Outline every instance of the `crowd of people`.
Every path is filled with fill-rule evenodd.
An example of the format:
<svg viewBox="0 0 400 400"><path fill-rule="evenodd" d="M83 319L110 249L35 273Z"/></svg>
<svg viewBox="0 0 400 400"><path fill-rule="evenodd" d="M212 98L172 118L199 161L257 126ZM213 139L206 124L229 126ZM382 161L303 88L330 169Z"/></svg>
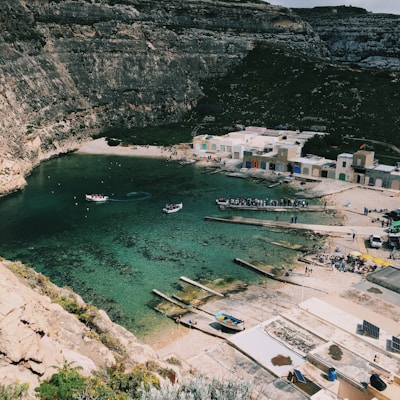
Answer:
<svg viewBox="0 0 400 400"><path fill-rule="evenodd" d="M376 270L378 266L374 264L363 258L359 255L352 255L350 252L346 255L342 254L338 248L334 254L322 253L318 254L318 259L319 263L325 265L330 266L331 270L336 270L340 272L347 272L358 273L362 274Z"/></svg>
<svg viewBox="0 0 400 400"><path fill-rule="evenodd" d="M269 206L284 207L308 207L309 203L305 200L291 199L286 198L276 199L271 199L267 198L263 199L241 197L239 198L233 198L229 199L222 198L217 200L217 204L235 205L246 206L250 206L265 207Z"/></svg>

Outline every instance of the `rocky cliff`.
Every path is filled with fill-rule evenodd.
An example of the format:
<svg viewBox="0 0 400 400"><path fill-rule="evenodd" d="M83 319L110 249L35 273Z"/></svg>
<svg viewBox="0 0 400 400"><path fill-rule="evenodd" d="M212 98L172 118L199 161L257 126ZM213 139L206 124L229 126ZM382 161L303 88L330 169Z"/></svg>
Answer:
<svg viewBox="0 0 400 400"><path fill-rule="evenodd" d="M259 1L178 0L174 1L118 0L1 0L0 9L0 196L22 188L25 184L25 177L40 161L75 149L83 142L106 127L117 126L129 127L164 124L178 120L185 111L191 109L202 94L201 80L223 76L246 57L249 51L262 44L271 43L315 57L395 68L399 58L399 36L398 17L368 14L364 12L346 15L329 10L318 13L300 11L296 12ZM114 353L90 336L84 325L46 297L25 286L7 269L0 266L2 278L0 282L0 373L11 381L18 379L36 385L39 377L47 377L54 372L51 365L60 365L63 359L79 361L85 372L114 360ZM138 344L129 332L113 324L103 315L102 326L133 352L127 359L133 364L156 356L151 350Z"/></svg>
<svg viewBox="0 0 400 400"><path fill-rule="evenodd" d="M371 67L389 70L400 71L400 15L380 14L369 13L362 8L342 6L338 7L316 7L312 9L293 9L303 20L308 22L327 46L332 60L343 63L351 63L366 67Z"/></svg>
<svg viewBox="0 0 400 400"><path fill-rule="evenodd" d="M179 119L185 111L190 110L202 94L201 80L208 78L223 76L246 57L249 51L261 44L271 43L312 56L384 67L399 68L400 38L398 16L369 14L364 10L345 7L288 10L262 1L182 0L175 1L123 0L28 0L3 0L0 4L0 196L19 189L25 185L25 176L42 160L77 148L80 143L107 127L128 127L166 124Z"/></svg>
<svg viewBox="0 0 400 400"><path fill-rule="evenodd" d="M76 316L65 311L56 301L65 300L84 306L83 300L68 290L58 288L41 275L20 264L2 260L0 264L0 383L5 385L17 382L30 384L30 398L34 398L33 389L39 385L41 379L46 379L57 372L54 366L62 366L64 362L73 363L73 367L81 367L83 375L88 375L104 366L111 366L120 362L125 362L128 369L137 363L144 363L150 360L161 362L152 349L139 343L132 334L120 326L112 323L104 312L95 309L89 310L93 318L92 322L96 325L96 331L83 324ZM99 338L99 330L103 338L108 338L112 346L103 344Z"/></svg>
<svg viewBox="0 0 400 400"><path fill-rule="evenodd" d="M163 124L176 120L202 96L200 81L208 77L222 76L242 59L256 44L269 42L280 43L316 56L323 56L327 51L311 28L292 12L284 8L271 6L263 2L219 1L197 0L183 1L109 0L89 1L5 0L0 3L0 101L2 116L0 123L0 183L2 195L20 188L25 184L24 176L43 159L75 149L79 143L109 126L127 127Z"/></svg>

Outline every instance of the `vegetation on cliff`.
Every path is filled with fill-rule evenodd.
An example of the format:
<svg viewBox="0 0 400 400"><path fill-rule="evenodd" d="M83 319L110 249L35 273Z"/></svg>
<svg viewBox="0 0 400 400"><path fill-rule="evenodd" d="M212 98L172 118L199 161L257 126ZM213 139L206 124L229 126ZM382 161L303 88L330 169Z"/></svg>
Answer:
<svg viewBox="0 0 400 400"><path fill-rule="evenodd" d="M138 343L126 341L127 337L113 330L113 322L107 322L96 307L87 304L68 288L59 288L46 277L20 262L10 262L0 259L2 266L13 272L10 276L3 272L4 284L11 279L15 290L21 295L15 298L11 307L14 313L19 315L18 308L26 309L23 299L35 304L34 312L26 312L40 314L40 318L33 315L29 319L23 314L15 319L22 319L23 325L27 327L33 324L34 334L27 332L12 333L17 342L21 342L19 335L27 341L26 336L38 335L38 342L30 342L30 347L34 348L38 345L36 357L38 363L45 364L43 357L38 356L44 349L40 347L41 337L60 337L59 348L53 349L52 353L63 354L66 344L62 339L68 332L54 331L45 325L48 318L44 313L50 309L48 300L59 305L65 310L68 317L62 314L59 307L55 308L58 324L70 326L75 319L81 321L75 325L74 336L81 338L89 345L92 353L101 354L101 358L107 359L107 355L101 347L96 346L96 341L107 347L114 356L111 364L99 359L94 368L89 371L80 364L87 354L82 352L75 362L64 358L63 364L51 363L38 370L39 380L16 382L6 385L0 385L0 399L5 400L32 399L33 389L37 397L44 400L88 400L103 399L116 400L145 399L149 400L158 399L205 399L249 399L252 391L251 384L243 382L209 380L198 375L192 370L188 372L189 378L182 381L181 361L173 357L168 358L164 361L150 355L143 361L136 361L134 352L143 350ZM19 347L6 335L7 327L3 320L2 345L11 343L11 347ZM34 291L46 305L46 311L40 307L39 297L28 297ZM11 312L6 302L2 300L7 313ZM5 348L1 348L7 358L11 357ZM74 338L70 337L65 339L70 346ZM79 348L79 342L73 342L72 347ZM51 369L52 375L44 373L45 369ZM24 355L28 360L30 355Z"/></svg>
<svg viewBox="0 0 400 400"><path fill-rule="evenodd" d="M174 381L165 381L162 385L155 375L143 366L138 366L128 374L120 367L108 369L102 373L89 378L80 375L78 368L66 363L51 377L34 390L42 400L94 400L98 399L117 400L209 400L248 400L252 398L252 386L245 382L236 382L228 380L222 382L216 379L209 380L202 376L184 380L178 385L174 385Z"/></svg>
<svg viewBox="0 0 400 400"><path fill-rule="evenodd" d="M362 143L353 141L352 136L359 138L372 139L400 146L400 141L397 130L400 120L396 110L400 109L400 73L361 69L355 66L343 66L304 57L282 48L262 46L252 51L234 71L221 80L208 81L205 85L205 91L209 99L214 99L209 105L218 104L223 111L214 115L213 120L208 123L204 123L199 131L212 134L225 133L239 124L274 127L282 125L292 129L325 131L332 133L321 143L308 142L304 148L304 152L317 154L336 159L337 154L344 151L355 151ZM377 153L378 158L390 162L393 151L390 147L379 147Z"/></svg>
<svg viewBox="0 0 400 400"><path fill-rule="evenodd" d="M393 146L400 146L400 140L397 132L400 120L397 110L400 110L400 72L394 72L364 69L354 65L346 66L318 59L313 59L281 47L273 46L258 46L241 63L223 78L210 79L203 82L204 95L193 111L187 114L182 122L157 128L137 129L108 132L109 136L120 138L123 142L142 144L146 143L162 145L181 142L190 141L192 134L207 134L220 135L236 129L239 125L272 127L283 126L291 129L325 131L330 132L329 136L307 142L304 148L304 153L311 153L335 159L337 155L344 151L355 152L362 143L359 139L363 139L373 147L381 163L392 164L399 159L393 154Z"/></svg>

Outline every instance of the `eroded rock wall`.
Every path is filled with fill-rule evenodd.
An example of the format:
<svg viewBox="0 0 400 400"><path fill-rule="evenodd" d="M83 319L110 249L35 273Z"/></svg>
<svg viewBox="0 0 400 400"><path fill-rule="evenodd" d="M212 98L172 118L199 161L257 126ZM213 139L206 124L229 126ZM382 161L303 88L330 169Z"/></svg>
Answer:
<svg viewBox="0 0 400 400"><path fill-rule="evenodd" d="M258 44L272 43L313 56L348 63L352 62L382 68L400 69L400 39L399 16L371 14L364 10L350 7L322 8L307 10L290 10L261 1L161 0L157 1L143 0L2 0L0 6L0 196L19 189L25 185L25 177L40 161L56 155L74 150L83 142L106 127L115 126L129 127L164 124L178 120L184 112L191 109L202 95L201 81L207 78L223 76L236 65Z"/></svg>
<svg viewBox="0 0 400 400"><path fill-rule="evenodd" d="M103 345L95 334L73 315L65 311L60 305L51 302L49 297L42 295L36 290L28 286L24 280L10 270L23 270L21 264L3 260L0 265L0 383L5 385L17 382L30 384L30 398L35 398L32 390L40 384L40 380L48 378L58 371L53 366L62 367L65 361L71 363L73 367L82 367L82 374L89 375L105 366L111 366L123 361L128 367L151 360L162 363L151 348L138 342L133 334L120 326L112 323L106 314L100 311L95 322L105 334L120 344L123 353L118 354ZM60 296L64 294L62 289L57 288L38 274L39 283L41 278L48 287L60 292ZM84 304L77 295L73 295L79 303Z"/></svg>
<svg viewBox="0 0 400 400"><path fill-rule="evenodd" d="M371 67L380 69L400 71L400 15L382 14L374 14L359 8L342 6L340 7L316 7L312 9L294 9L294 11L312 26L314 30L324 42L329 50L331 60L343 63L353 63L365 67Z"/></svg>
<svg viewBox="0 0 400 400"><path fill-rule="evenodd" d="M73 150L83 141L107 126L142 126L176 121L184 112L192 107L201 95L200 81L206 77L222 76L242 59L257 43L274 42L317 56L326 55L326 49L307 23L285 8L271 6L263 2L248 2L193 0L189 1L103 0L94 1L3 0L0 4L0 147L0 194L6 194L25 185L24 177L39 162L54 155Z"/></svg>

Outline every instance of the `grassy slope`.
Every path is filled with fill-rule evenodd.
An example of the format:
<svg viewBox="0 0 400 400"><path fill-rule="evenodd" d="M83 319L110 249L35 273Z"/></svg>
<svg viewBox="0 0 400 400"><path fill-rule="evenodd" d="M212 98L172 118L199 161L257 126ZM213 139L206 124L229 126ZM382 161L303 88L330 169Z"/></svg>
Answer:
<svg viewBox="0 0 400 400"><path fill-rule="evenodd" d="M224 78L203 82L205 97L201 99L197 110L187 115L179 125L163 129L135 130L135 141L162 144L168 144L191 140L191 131L198 126L197 134L224 134L234 129L237 124L273 127L277 125L285 125L293 129L326 131L332 134L328 142L310 143L304 152L317 154L332 158L344 151L355 152L362 142L343 138L348 135L358 138L371 139L400 146L400 138L398 131L400 124L400 74L370 70L363 70L355 66L348 67L309 59L282 48L272 47L259 47L250 52L240 65ZM393 151L384 145L373 144L379 161L393 165L397 159Z"/></svg>
<svg viewBox="0 0 400 400"><path fill-rule="evenodd" d="M390 143L400 147L400 138L398 131L400 124L400 74L378 71L365 70L355 67L345 67L305 58L291 53L286 50L269 47L254 49L240 66L222 80L210 82L204 87L208 96L222 105L223 112L216 116L216 121L208 126L209 133L222 132L233 124L254 125L273 127L280 124L296 129L307 130L319 128L333 134L324 148L318 147L320 154L336 158L337 154L343 151L356 151L361 142L342 138L347 135ZM393 155L392 151L383 146L374 146L378 156Z"/></svg>

